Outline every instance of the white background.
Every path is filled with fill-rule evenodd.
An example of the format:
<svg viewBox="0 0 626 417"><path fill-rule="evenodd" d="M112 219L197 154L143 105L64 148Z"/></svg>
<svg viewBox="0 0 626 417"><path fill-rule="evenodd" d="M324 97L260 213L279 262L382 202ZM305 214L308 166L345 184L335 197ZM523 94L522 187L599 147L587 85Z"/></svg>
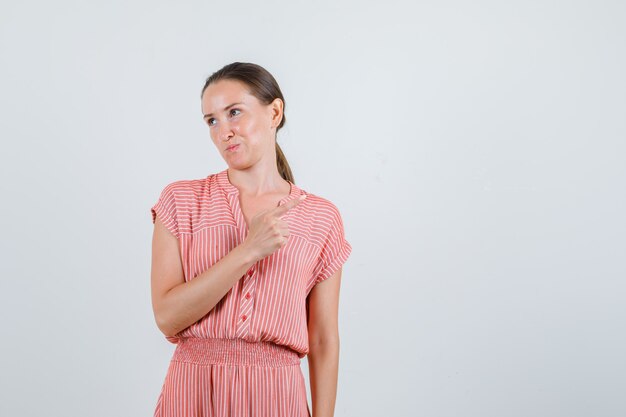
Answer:
<svg viewBox="0 0 626 417"><path fill-rule="evenodd" d="M226 168L200 116L200 90L210 73L233 61L255 62L273 73L285 94L287 123L278 136L300 188L332 200L340 210L353 251L343 270L340 314L341 354L336 416L614 417L626 415L626 190L626 5L618 1L291 1L152 1L2 1L0 11L1 265L0 301L3 327L0 360L0 416L151 416L175 345L167 342L153 321L149 284L152 226L150 211L164 185L174 180L200 178Z"/></svg>

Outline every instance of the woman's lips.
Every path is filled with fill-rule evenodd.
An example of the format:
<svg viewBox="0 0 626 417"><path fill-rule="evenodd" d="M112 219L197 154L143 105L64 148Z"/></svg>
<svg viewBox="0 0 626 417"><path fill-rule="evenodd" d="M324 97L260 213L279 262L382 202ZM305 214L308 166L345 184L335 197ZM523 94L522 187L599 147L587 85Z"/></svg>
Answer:
<svg viewBox="0 0 626 417"><path fill-rule="evenodd" d="M235 144L237 145L232 145L225 149L228 151L232 151L237 149L239 145L240 144Z"/></svg>

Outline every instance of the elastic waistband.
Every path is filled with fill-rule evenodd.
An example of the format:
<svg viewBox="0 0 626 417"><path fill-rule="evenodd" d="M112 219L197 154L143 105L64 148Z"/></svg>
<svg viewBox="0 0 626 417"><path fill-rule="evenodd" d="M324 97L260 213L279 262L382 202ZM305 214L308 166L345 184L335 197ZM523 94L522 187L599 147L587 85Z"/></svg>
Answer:
<svg viewBox="0 0 626 417"><path fill-rule="evenodd" d="M180 338L172 358L173 361L193 363L204 365L213 364L224 364L267 366L276 367L300 364L300 358L297 352L285 346L269 342L249 342L239 338L231 339L203 338Z"/></svg>

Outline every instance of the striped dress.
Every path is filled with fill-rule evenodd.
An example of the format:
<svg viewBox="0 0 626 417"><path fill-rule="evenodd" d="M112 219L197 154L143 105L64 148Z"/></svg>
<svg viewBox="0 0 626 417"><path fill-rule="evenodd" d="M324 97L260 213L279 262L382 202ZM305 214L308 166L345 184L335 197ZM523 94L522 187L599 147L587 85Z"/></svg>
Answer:
<svg viewBox="0 0 626 417"><path fill-rule="evenodd" d="M291 188L288 196L280 200L280 205L305 193L308 197L281 217L289 226L290 235L285 245L248 269L211 311L199 320L166 340L176 344L154 412L154 417L307 417L311 415L307 400L304 377L299 362L309 351L307 326L308 306L307 297L314 285L332 276L350 256L351 246L345 238L342 219L336 206L328 200L307 192L290 182ZM175 181L165 186L151 211L153 224L157 216L178 240L185 281L189 281L209 268L244 240L248 231L240 206L238 189L231 184L226 169L201 179Z"/></svg>

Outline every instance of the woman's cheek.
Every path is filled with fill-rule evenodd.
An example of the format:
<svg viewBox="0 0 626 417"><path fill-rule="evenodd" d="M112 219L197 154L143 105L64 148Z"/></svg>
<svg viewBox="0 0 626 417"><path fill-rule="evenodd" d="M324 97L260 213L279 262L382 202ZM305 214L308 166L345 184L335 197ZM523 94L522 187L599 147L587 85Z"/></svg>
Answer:
<svg viewBox="0 0 626 417"><path fill-rule="evenodd" d="M241 132L245 131L245 128L244 130L243 125L240 120L236 120L238 121L233 122L233 130L238 133Z"/></svg>

